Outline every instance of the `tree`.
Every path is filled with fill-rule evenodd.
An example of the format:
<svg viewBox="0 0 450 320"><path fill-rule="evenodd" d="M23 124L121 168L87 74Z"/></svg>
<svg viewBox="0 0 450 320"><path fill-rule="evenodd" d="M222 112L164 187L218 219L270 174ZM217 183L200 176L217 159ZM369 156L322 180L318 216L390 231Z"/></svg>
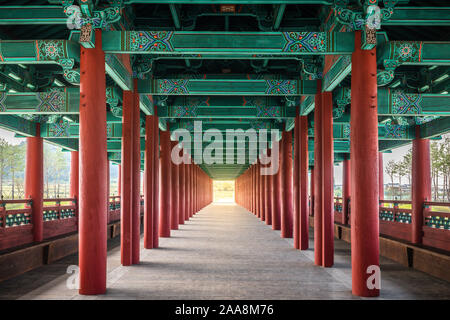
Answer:
<svg viewBox="0 0 450 320"><path fill-rule="evenodd" d="M412 163L412 149L409 149L406 155L404 155L403 160L403 168L408 178L408 182L411 187L411 181Z"/></svg>
<svg viewBox="0 0 450 320"><path fill-rule="evenodd" d="M401 185L402 178L404 174L404 168L402 162L395 162L395 174L398 178L399 184L399 191L400 201L402 198L402 183Z"/></svg>
<svg viewBox="0 0 450 320"><path fill-rule="evenodd" d="M7 160L6 162L7 156L6 158L8 148L9 146L8 142L4 139L0 137L0 197L3 198L3 182L7 167Z"/></svg>
<svg viewBox="0 0 450 320"><path fill-rule="evenodd" d="M395 161L393 160L389 160L386 165L386 172L390 178L391 182L391 191L393 196L394 196L393 187L394 182L393 184L394 177L396 174L397 167Z"/></svg>
<svg viewBox="0 0 450 320"><path fill-rule="evenodd" d="M439 165L438 161L439 157L439 145L438 143L433 141L430 146L431 168L431 176L433 185L434 193L433 200L437 200L439 195Z"/></svg>
<svg viewBox="0 0 450 320"><path fill-rule="evenodd" d="M10 171L11 177L11 198L15 200L15 184L16 174L19 172L23 172L25 165L25 159L26 145L23 143L18 145L10 145L6 153L7 155L7 161L8 167Z"/></svg>

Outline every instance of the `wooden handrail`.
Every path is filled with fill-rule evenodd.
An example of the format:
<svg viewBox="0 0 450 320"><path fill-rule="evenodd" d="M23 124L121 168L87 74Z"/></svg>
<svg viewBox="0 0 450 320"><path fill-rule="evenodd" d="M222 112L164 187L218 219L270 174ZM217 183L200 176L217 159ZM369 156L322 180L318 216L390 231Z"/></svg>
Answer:
<svg viewBox="0 0 450 320"><path fill-rule="evenodd" d="M389 203L406 204L412 204L412 201L404 200L379 200L380 205L382 203Z"/></svg>
<svg viewBox="0 0 450 320"><path fill-rule="evenodd" d="M450 207L450 202L438 202L426 201L425 203L424 201L424 206L435 206Z"/></svg>
<svg viewBox="0 0 450 320"><path fill-rule="evenodd" d="M19 199L15 200L0 200L0 205L3 204L19 204L23 203L26 204L30 202L32 200L30 199Z"/></svg>
<svg viewBox="0 0 450 320"><path fill-rule="evenodd" d="M43 202L70 202L70 201L74 202L77 200L74 198L56 198L52 199L50 198L46 198L48 199L43 199Z"/></svg>

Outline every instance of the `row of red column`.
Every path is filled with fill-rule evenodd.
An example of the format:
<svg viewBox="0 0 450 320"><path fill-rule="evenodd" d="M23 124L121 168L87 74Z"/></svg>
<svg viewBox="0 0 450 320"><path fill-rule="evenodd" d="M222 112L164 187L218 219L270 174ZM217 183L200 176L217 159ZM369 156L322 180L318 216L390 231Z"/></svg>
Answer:
<svg viewBox="0 0 450 320"><path fill-rule="evenodd" d="M359 296L379 296L379 289L367 286L367 279L371 276L370 267L379 266L379 200L384 198L383 184L382 157L378 150L377 87L376 78L376 49L368 50L361 49L361 32L355 32L355 50L352 55L351 148L351 165L349 156L343 162L343 213L340 223L347 224L350 200L352 208L351 220L352 282L352 292ZM314 240L315 264L327 267L333 266L334 244L333 138L332 96L331 92L323 92L319 81L315 101L314 124L314 167L311 171L310 200L310 211L314 216ZM281 229L281 235L288 238L291 234L292 197L291 176L290 133L283 132L280 154L280 172L262 179L259 170L260 164L254 164L240 177L236 180L237 203L248 209L263 220L271 216L273 229ZM308 154L307 121L298 116L295 121L293 188L294 199L293 222L294 246L300 249L308 248L308 200L307 184ZM420 138L420 127L416 126L416 137L413 141L412 182L412 243L422 243L423 205L431 196L429 140Z"/></svg>
<svg viewBox="0 0 450 320"><path fill-rule="evenodd" d="M106 234L108 191L106 132L106 109L104 55L100 30L96 30L95 48L81 48L80 63L80 127L79 152L72 153L71 178L71 194L78 200L79 220L80 294L100 294L106 291ZM369 275L366 268L379 265L379 187L380 179L378 146L376 50L361 50L361 33L355 32L355 50L352 55L351 150L351 166L349 160L344 161L344 197L351 198L352 292L360 296L377 296L379 289L368 289L366 282ZM294 159L292 164L292 132L283 132L280 148L268 150L279 154L280 168L275 175L263 175L257 162L236 180L236 201L287 237L294 237L295 248L306 249L308 244L307 211L307 120L298 116L294 132L295 138ZM146 117L146 147L144 181L145 191L144 248L157 248L159 236L170 236L170 230L187 220L199 210L212 201L212 180L195 164L172 165L170 157L171 145L169 131L162 131L160 138L157 115ZM333 264L333 154L331 93L317 93L315 103L315 141L314 168L311 172L311 201L314 205L314 234L316 263L325 266ZM130 264L139 262L140 217L139 212L140 147L139 142L139 94L125 90L123 100L123 133L120 195L121 201L122 263ZM420 137L420 130L417 126L416 138L413 142L412 216L413 243L421 243L422 212L423 202L430 199L430 164L429 141ZM32 214L34 239L41 242L43 238L43 145L38 124L35 136L27 139L28 144L25 180L25 196L33 201Z"/></svg>
<svg viewBox="0 0 450 320"><path fill-rule="evenodd" d="M170 237L172 230L177 230L180 224L182 224L208 204L212 202L212 180L200 167L193 163L187 164L174 164L171 160L171 151L176 145L170 141L170 131L161 131L160 137L161 151L160 163L159 200L159 215L160 219L159 228L159 237ZM154 219L158 212L149 212L145 211L144 217L152 215ZM153 229L153 234L157 233L156 229ZM148 192L144 192L146 197ZM146 234L144 229L144 238Z"/></svg>

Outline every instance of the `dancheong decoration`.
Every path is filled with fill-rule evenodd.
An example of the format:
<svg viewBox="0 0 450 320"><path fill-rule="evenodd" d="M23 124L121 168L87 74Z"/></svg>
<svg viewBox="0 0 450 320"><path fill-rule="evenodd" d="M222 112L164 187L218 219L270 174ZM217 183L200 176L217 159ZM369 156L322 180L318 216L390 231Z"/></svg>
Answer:
<svg viewBox="0 0 450 320"><path fill-rule="evenodd" d="M398 139L404 138L406 135L406 127L402 125L385 124L384 129L385 127L385 138L389 138Z"/></svg>
<svg viewBox="0 0 450 320"><path fill-rule="evenodd" d="M392 59L402 62L418 62L422 61L422 52L423 42L413 41L391 41L391 47Z"/></svg>
<svg viewBox="0 0 450 320"><path fill-rule="evenodd" d="M158 93L171 94L187 94L189 93L188 84L189 84L189 80L183 79L160 79L156 80L157 83Z"/></svg>
<svg viewBox="0 0 450 320"><path fill-rule="evenodd" d="M36 109L40 112L55 112L62 111L62 107L66 105L66 94L64 88L55 88L47 92L42 92L38 93L39 104Z"/></svg>
<svg viewBox="0 0 450 320"><path fill-rule="evenodd" d="M174 51L173 47L171 43L171 39L173 35L173 32L167 31L133 31L129 33L130 37L129 43L131 51L142 52L150 51L163 52L169 52Z"/></svg>
<svg viewBox="0 0 450 320"><path fill-rule="evenodd" d="M69 122L66 122L62 119L57 122L52 124L48 124L49 126L49 135L52 137L68 137L69 135Z"/></svg>
<svg viewBox="0 0 450 320"><path fill-rule="evenodd" d="M391 100L392 98L392 112L395 114L422 114L422 103L423 99L421 94L415 94L405 93L400 91L392 92Z"/></svg>
<svg viewBox="0 0 450 320"><path fill-rule="evenodd" d="M283 35L286 42L283 48L283 52L320 52L326 52L327 34L322 32L283 32Z"/></svg>
<svg viewBox="0 0 450 320"><path fill-rule="evenodd" d="M297 87L298 81L294 80L266 80L266 94L273 95L295 94L297 94Z"/></svg>

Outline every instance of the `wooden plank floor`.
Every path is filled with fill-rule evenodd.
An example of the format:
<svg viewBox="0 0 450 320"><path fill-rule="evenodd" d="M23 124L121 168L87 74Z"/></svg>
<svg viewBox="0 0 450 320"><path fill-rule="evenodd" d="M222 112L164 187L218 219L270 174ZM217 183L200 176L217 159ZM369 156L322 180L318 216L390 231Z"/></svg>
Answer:
<svg viewBox="0 0 450 320"><path fill-rule="evenodd" d="M121 267L119 242L118 238L111 242L108 254L108 289L106 295L94 296L79 296L76 290L67 289L66 283L68 276L65 271L69 265L77 264L77 254L67 257L53 264L45 266L4 282L0 283L0 299L359 299L351 294L350 245L338 239L335 243L335 266L331 268L316 267L313 262L314 256L313 250L301 251L293 250L292 239L282 239L279 232L273 230L241 207L231 204L215 204L209 206L197 214L176 231L172 231L172 238L161 238L159 249L141 251L141 264L130 267ZM450 299L450 284L415 270L409 269L385 258L381 258L382 282L381 299ZM313 242L311 238L310 245L312 249Z"/></svg>

